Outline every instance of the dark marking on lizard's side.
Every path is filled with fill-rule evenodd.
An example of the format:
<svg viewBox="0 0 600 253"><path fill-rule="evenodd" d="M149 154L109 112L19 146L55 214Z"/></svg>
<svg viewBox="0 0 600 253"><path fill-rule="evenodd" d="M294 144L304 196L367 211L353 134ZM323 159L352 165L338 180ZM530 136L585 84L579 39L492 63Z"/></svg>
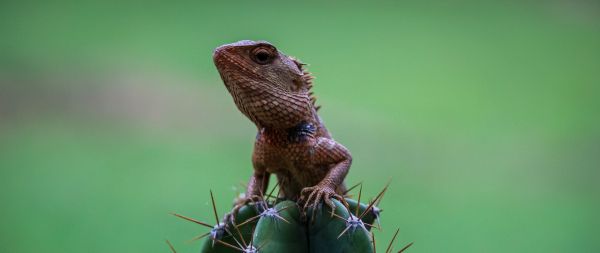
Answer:
<svg viewBox="0 0 600 253"><path fill-rule="evenodd" d="M262 136L264 132L264 129L260 129L257 133L255 139L256 140L258 141Z"/></svg>
<svg viewBox="0 0 600 253"><path fill-rule="evenodd" d="M303 122L292 128L288 129L288 140L292 142L299 142L304 141L309 137L313 136L316 131L316 127L311 123L305 122Z"/></svg>

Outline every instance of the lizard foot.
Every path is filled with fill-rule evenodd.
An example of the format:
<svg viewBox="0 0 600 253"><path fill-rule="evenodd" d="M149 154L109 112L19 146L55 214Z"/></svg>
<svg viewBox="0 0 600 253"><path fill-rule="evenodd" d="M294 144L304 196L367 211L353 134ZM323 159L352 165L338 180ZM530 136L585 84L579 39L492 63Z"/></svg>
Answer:
<svg viewBox="0 0 600 253"><path fill-rule="evenodd" d="M327 186L316 185L316 186L304 188L301 192L300 202L304 203L303 212L305 213L308 208L311 207L313 208L313 214L318 207L321 202L325 202L331 209L333 214L334 210L335 212L336 207L331 198L334 198L340 201L344 202L344 200L341 196L336 193L334 188Z"/></svg>
<svg viewBox="0 0 600 253"><path fill-rule="evenodd" d="M223 223L227 224L226 226L232 225L236 226L236 217L240 209L244 206L249 204L250 203L255 203L261 201L262 199L260 196L256 195L252 195L252 196L244 198L237 199L231 211L225 215L223 219Z"/></svg>

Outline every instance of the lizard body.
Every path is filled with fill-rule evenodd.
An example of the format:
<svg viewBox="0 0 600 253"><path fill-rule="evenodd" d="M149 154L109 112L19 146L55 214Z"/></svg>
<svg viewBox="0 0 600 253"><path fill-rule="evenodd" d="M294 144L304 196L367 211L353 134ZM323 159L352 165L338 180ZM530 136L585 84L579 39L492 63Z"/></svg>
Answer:
<svg viewBox="0 0 600 253"><path fill-rule="evenodd" d="M264 41L244 41L223 45L214 50L213 60L227 89L232 96L237 108L255 124L258 130L252 156L254 172L249 181L244 199L235 204L233 213L240 207L252 199L263 195L267 188L270 174L276 175L281 191L280 197L304 203L304 208L315 206L323 201L333 208L332 197L343 201L342 196L345 189L344 180L352 161L351 153L342 145L333 140L317 113L318 107L314 105L315 100L310 90L312 86L312 76L305 69L303 64L297 60L282 53L269 43Z"/></svg>

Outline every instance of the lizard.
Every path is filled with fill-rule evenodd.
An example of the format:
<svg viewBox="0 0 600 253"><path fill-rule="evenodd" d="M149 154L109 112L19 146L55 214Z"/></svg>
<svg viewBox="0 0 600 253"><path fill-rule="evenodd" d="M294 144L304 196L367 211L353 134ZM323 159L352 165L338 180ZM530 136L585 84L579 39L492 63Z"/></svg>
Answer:
<svg viewBox="0 0 600 253"><path fill-rule="evenodd" d="M270 175L275 173L280 189L279 197L299 202L305 211L309 207L316 207L323 202L334 210L335 206L331 199L337 199L345 203L343 197L345 190L344 180L352 163L352 157L348 149L333 139L317 113L319 106L314 105L316 100L311 90L313 76L307 70L305 64L294 58L286 55L267 41L257 41L244 40L220 46L213 51L213 60L223 82L238 109L256 125L257 131L252 157L253 173L248 183L245 196L235 201L233 210L223 218L233 220L240 207L262 197L268 186Z"/></svg>

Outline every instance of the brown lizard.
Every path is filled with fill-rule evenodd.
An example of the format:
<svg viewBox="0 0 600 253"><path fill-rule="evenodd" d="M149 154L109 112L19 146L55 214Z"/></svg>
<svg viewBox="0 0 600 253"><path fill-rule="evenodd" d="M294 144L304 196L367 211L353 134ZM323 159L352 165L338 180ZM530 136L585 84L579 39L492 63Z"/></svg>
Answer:
<svg viewBox="0 0 600 253"><path fill-rule="evenodd" d="M213 59L223 81L239 110L255 124L258 130L252 157L254 172L249 181L245 197L236 203L232 212L225 217L230 220L240 207L263 196L266 190L271 172L277 176L281 192L279 197L304 203L303 210L311 206L315 207L323 201L334 209L331 197L344 201L342 197L345 190L344 179L349 170L352 160L351 154L344 146L334 141L318 115L311 90L313 77L305 70L305 64L284 54L268 42L243 40L235 43L223 45L214 50Z"/></svg>

